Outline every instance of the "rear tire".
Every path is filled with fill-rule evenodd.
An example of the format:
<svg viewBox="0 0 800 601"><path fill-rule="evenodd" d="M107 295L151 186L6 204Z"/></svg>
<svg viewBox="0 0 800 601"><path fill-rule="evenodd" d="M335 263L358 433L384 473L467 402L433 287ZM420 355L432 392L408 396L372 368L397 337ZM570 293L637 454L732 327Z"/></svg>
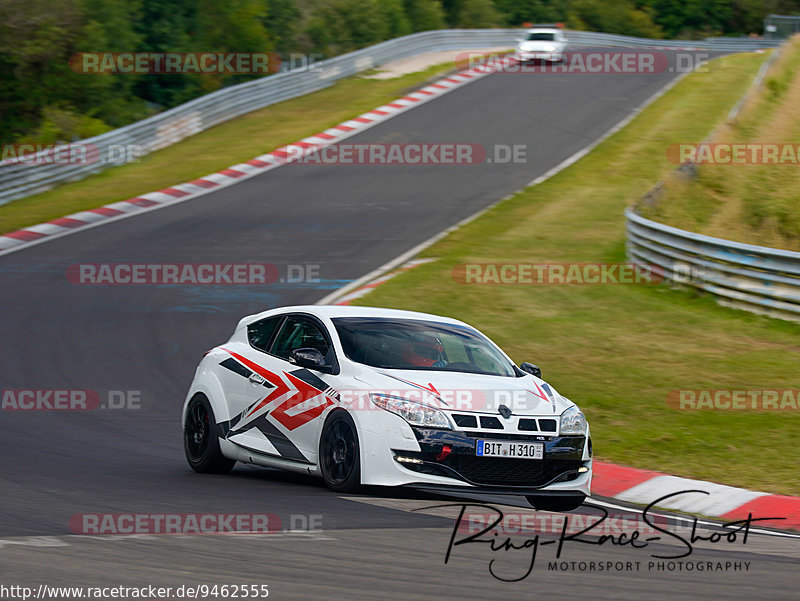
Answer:
<svg viewBox="0 0 800 601"><path fill-rule="evenodd" d="M326 420L320 440L319 464L321 473L326 484L330 489L339 492L352 492L360 486L360 448L355 424L351 416L346 411L336 411Z"/></svg>
<svg viewBox="0 0 800 601"><path fill-rule="evenodd" d="M573 496L545 496L527 495L526 498L530 504L538 510L556 512L563 512L575 510L581 506L586 497L585 495Z"/></svg>
<svg viewBox="0 0 800 601"><path fill-rule="evenodd" d="M199 473L209 473L220 474L229 472L235 465L236 461L225 457L221 452L213 410L206 396L202 394L196 394L191 400L187 408L184 424L184 448L187 461L192 469Z"/></svg>

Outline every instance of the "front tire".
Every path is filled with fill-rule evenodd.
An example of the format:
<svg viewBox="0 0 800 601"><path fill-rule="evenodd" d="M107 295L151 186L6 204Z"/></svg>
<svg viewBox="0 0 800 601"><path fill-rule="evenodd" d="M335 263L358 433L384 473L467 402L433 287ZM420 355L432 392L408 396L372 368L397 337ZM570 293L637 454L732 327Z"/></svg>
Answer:
<svg viewBox="0 0 800 601"><path fill-rule="evenodd" d="M221 452L213 410L206 396L202 394L196 394L191 400L187 408L184 424L184 447L187 461L192 469L199 473L211 473L220 474L229 472L237 461L225 457Z"/></svg>
<svg viewBox="0 0 800 601"><path fill-rule="evenodd" d="M586 497L585 495L563 496L527 495L526 498L530 504L538 510L556 512L563 512L575 510L581 506Z"/></svg>
<svg viewBox="0 0 800 601"><path fill-rule="evenodd" d="M348 413L344 411L336 411L326 420L320 440L319 464L324 481L329 488L338 492L352 492L360 486L360 448L355 423Z"/></svg>

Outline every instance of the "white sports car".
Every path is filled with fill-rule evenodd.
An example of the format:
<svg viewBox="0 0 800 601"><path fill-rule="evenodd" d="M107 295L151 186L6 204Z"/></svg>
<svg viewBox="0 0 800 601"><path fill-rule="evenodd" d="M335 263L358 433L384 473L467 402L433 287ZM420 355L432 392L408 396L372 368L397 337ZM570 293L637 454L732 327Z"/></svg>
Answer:
<svg viewBox="0 0 800 601"><path fill-rule="evenodd" d="M566 57L567 41L561 29L553 27L541 27L527 30L523 38L517 40L516 55L519 60L524 62L538 60L551 63L564 61Z"/></svg>
<svg viewBox="0 0 800 601"><path fill-rule="evenodd" d="M189 463L196 472L228 472L238 461L320 475L332 490L348 492L360 485L408 486L441 491L525 495L532 505L543 510L570 510L578 507L589 493L592 470L592 448L588 424L578 407L541 379L541 371L529 362L516 366L502 350L471 326L450 318L401 310L339 306L301 306L278 308L241 319L229 341L207 352L198 366L183 408L184 449Z"/></svg>

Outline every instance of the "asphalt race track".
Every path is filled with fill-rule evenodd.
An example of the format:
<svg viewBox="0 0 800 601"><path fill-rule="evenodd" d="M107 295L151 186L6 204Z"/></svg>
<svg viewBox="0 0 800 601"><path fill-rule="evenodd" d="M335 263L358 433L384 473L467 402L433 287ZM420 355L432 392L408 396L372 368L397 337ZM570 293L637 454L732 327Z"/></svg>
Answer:
<svg viewBox="0 0 800 601"><path fill-rule="evenodd" d="M335 495L313 478L241 466L228 476L202 476L190 471L183 457L179 411L195 366L204 351L225 340L241 316L275 306L312 303L529 182L606 132L677 74L669 71L659 74L493 74L348 139L352 143L452 142L527 146L527 163L457 166L338 166L288 165L203 197L72 235L1 257L0 381L3 389L71 389L133 392L141 407L112 411L2 411L0 487L0 583L79 585L128 585L269 584L270 596L279 599L522 599L549 593L596 599L796 599L798 541L755 534L744 544L703 544L686 560L750 562L748 571L662 571L647 568L653 549L575 544L564 550L562 561L641 561L641 571L547 571L547 560L554 560L555 546L543 547L532 575L518 583L501 582L488 574L489 561L497 555L496 570L509 576L524 574L530 551L492 553L485 544L457 547L446 566L443 560L457 510L412 511L444 500L405 491L365 491L356 497ZM65 270L75 263L262 263L319 265L320 282L248 286L80 286L66 281ZM322 531L266 535L92 537L71 535L69 519L78 513L277 513L284 526L302 529L305 519L321 520ZM659 546L663 556L682 551L682 544L672 539Z"/></svg>

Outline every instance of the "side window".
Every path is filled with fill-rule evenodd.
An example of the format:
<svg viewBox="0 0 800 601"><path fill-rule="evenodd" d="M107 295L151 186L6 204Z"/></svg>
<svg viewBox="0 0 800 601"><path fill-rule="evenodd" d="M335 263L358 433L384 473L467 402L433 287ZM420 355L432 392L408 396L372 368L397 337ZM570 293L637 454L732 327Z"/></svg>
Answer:
<svg viewBox="0 0 800 601"><path fill-rule="evenodd" d="M248 328L248 342L255 348L262 351L267 352L269 348L269 344L272 339L276 329L284 316L277 316L264 319L249 325Z"/></svg>
<svg viewBox="0 0 800 601"><path fill-rule="evenodd" d="M301 348L313 348L319 350L329 362L332 358L333 350L329 348L329 344L317 325L308 320L301 317L293 317L289 316L281 329L273 345L272 354L288 360L292 351Z"/></svg>

